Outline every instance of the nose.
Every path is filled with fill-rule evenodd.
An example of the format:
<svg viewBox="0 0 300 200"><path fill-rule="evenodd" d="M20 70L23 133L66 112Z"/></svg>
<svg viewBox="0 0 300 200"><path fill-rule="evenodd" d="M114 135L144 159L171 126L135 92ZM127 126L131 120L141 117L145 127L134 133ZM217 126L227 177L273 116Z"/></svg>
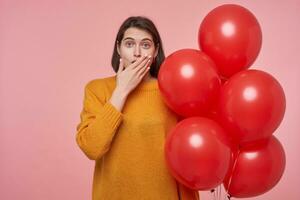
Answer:
<svg viewBox="0 0 300 200"><path fill-rule="evenodd" d="M134 56L137 57L141 57L141 51L139 45L136 45L134 52Z"/></svg>

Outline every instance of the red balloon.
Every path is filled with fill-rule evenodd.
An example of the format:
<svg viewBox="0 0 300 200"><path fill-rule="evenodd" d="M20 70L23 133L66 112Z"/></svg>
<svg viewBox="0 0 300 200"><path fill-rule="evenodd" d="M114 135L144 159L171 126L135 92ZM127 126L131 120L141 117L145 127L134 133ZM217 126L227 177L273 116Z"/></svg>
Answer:
<svg viewBox="0 0 300 200"><path fill-rule="evenodd" d="M211 119L212 119L217 122L219 121L218 116L219 118L218 112L217 114L218 108L219 99L217 99L215 103L212 106L207 115L203 116ZM221 83L221 85L224 85L228 79L224 77L220 77Z"/></svg>
<svg viewBox="0 0 300 200"><path fill-rule="evenodd" d="M192 118L187 118L179 122L170 132L167 137L165 145L165 155L168 167L172 175L180 182L186 186L195 190L208 190L213 188L222 183L229 167L231 153L225 132L223 130L217 123L210 119L199 117L190 117Z"/></svg>
<svg viewBox="0 0 300 200"><path fill-rule="evenodd" d="M220 88L220 80L213 62L209 57L199 50L187 49L183 49L173 53L165 59L160 68L158 76L158 83L163 98L166 104L175 112L180 115L185 117L200 116L208 112L210 108L216 100L218 96Z"/></svg>
<svg viewBox="0 0 300 200"><path fill-rule="evenodd" d="M245 146L241 148L231 175L231 179L227 177L224 182L224 185L226 189L231 196L241 198L252 197L260 195L268 191L274 187L278 183L282 176L284 171L286 162L284 149L279 141L273 136L270 137L272 138L259 141L250 145Z"/></svg>
<svg viewBox="0 0 300 200"><path fill-rule="evenodd" d="M218 121L237 143L241 144L267 138L270 137L280 124L284 116L286 104L284 92L281 86L277 80L269 74L265 72L257 70L245 70L238 73L233 76L222 86L220 94L218 109L219 119Z"/></svg>
<svg viewBox="0 0 300 200"><path fill-rule="evenodd" d="M260 51L262 42L262 34L260 26L254 15L248 10L242 6L231 4L225 4L214 9L205 17L200 26L198 34L198 39L199 47L209 56L214 60L221 76L229 77L238 72L249 67L254 62Z"/></svg>

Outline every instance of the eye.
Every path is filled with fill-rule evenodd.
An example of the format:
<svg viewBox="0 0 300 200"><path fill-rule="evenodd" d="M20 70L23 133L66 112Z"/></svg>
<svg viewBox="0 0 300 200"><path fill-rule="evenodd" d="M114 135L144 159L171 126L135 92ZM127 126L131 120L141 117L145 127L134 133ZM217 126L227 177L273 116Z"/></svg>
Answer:
<svg viewBox="0 0 300 200"><path fill-rule="evenodd" d="M143 43L143 47L146 48L150 48L152 46L148 43Z"/></svg>
<svg viewBox="0 0 300 200"><path fill-rule="evenodd" d="M128 47L132 47L132 46L134 43L130 41L129 41L125 43L125 46Z"/></svg>

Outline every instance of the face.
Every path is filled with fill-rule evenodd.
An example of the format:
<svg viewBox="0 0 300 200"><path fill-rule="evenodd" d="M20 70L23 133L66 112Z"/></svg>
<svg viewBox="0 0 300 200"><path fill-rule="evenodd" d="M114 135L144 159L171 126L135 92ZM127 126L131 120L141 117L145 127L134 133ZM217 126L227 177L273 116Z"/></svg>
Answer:
<svg viewBox="0 0 300 200"><path fill-rule="evenodd" d="M131 27L126 30L122 39L119 43L117 50L124 63L125 67L133 63L140 57L144 55L150 55L152 56L151 65L153 61L153 58L157 56L158 50L158 48L155 48L155 45L152 38L151 34L146 31L136 28Z"/></svg>

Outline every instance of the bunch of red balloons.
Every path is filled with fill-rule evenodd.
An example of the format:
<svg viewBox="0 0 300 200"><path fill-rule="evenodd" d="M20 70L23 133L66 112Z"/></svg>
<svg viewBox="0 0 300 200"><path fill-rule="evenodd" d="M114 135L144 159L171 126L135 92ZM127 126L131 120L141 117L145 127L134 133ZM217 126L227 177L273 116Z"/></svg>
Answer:
<svg viewBox="0 0 300 200"><path fill-rule="evenodd" d="M273 134L280 124L284 116L286 103L283 89L277 80L269 74L260 70L248 69L258 56L262 43L262 34L260 26L254 15L244 7L232 4L225 4L214 9L205 17L200 26L198 38L200 50L194 49L183 49L175 52L168 56L162 64L158 76L158 81L160 90L165 103L169 107L183 119L171 130L167 137L165 145L165 156L170 171L175 178L187 187L197 190L210 190L223 183L228 194L234 197L252 197L265 193L275 186L281 178L285 168L285 155L283 147Z"/></svg>

